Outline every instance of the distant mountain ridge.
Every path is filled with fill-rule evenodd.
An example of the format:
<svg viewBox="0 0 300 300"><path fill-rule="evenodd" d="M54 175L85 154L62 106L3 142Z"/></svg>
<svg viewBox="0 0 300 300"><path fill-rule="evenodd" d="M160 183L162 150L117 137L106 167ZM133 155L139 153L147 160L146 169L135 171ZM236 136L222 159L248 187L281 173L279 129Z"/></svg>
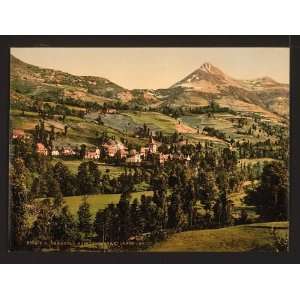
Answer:
<svg viewBox="0 0 300 300"><path fill-rule="evenodd" d="M282 116L287 117L289 112L289 107L288 103L289 95L289 85L277 82L268 76L251 80L240 80L232 78L216 67L209 63L205 63L196 70L178 82L171 86L171 88L180 88L183 90L181 98L185 98L198 97L199 99L206 100L214 99L222 105L227 105L234 109L234 104L231 100L236 100L236 108L241 106L239 101L258 106L265 110Z"/></svg>
<svg viewBox="0 0 300 300"><path fill-rule="evenodd" d="M11 80L21 80L28 83L32 83L33 86L37 86L50 85L54 87L61 88L67 88L67 90L72 91L67 87L72 87L78 89L79 94L82 93L89 98L88 94L100 97L109 98L117 97L118 93L126 92L126 89L112 82L105 78L93 76L78 76L74 75L64 72L52 69L41 68L24 62L11 55Z"/></svg>
<svg viewBox="0 0 300 300"><path fill-rule="evenodd" d="M288 88L288 84L279 83L270 77L267 76L250 80L241 80L235 79L227 75L221 70L210 63L206 62L193 72L178 82L171 86L172 87L181 86L185 86L184 85L196 88L199 86L200 88L204 88L204 86L201 86L201 82L206 81L210 82L216 85L230 85L248 89L252 89L256 87L272 88Z"/></svg>
<svg viewBox="0 0 300 300"><path fill-rule="evenodd" d="M24 62L11 55L11 77L12 95L17 96L23 95L26 97L34 95L45 101L44 96L46 91L54 94L59 93L71 98L102 103L113 101L132 102L137 102L140 104L150 106L204 106L213 100L218 102L220 106L225 106L238 111L256 111L265 114L275 114L279 116L288 117L289 113L289 107L288 103L289 95L289 85L280 83L269 77L264 77L251 80L240 80L230 77L221 70L210 63L204 63L199 68L168 88L155 90L145 89L140 89L130 90L120 86L105 78L93 76L80 76L72 75L68 73L51 69L41 68Z"/></svg>

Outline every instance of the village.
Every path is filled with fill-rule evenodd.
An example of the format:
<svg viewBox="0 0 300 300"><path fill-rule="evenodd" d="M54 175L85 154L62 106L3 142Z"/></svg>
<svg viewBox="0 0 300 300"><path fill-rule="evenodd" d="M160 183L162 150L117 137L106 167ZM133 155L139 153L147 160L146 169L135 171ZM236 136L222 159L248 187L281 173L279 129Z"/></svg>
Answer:
<svg viewBox="0 0 300 300"><path fill-rule="evenodd" d="M11 251L70 251L110 252L166 250L209 251L215 252L266 251L279 252L278 239L265 227L273 228L275 223L283 234L279 244L283 252L287 250L288 217L289 125L288 105L289 87L270 79L253 81L233 79L211 64L206 63L185 77L178 75L182 80L170 84L167 88L151 89L126 89L104 78L85 75L81 76L31 65L11 56L9 138L9 215Z"/></svg>
<svg viewBox="0 0 300 300"><path fill-rule="evenodd" d="M98 147L87 149L84 148L84 152L81 158L88 160L98 160L108 158L119 158L121 161L131 165L139 164L143 162L155 159L161 164L163 164L167 161L172 160L177 160L184 161L187 165L191 159L189 155L184 155L181 153L167 154L161 153L158 149L161 144L160 142L154 140L154 136L150 136L148 143L145 147L141 147L140 150L134 149L129 150L123 143L114 139L110 139ZM77 159L80 155L81 150L77 147L74 148L69 146L56 147L50 150L43 143L39 142L35 145L35 152L40 155L45 156L67 159ZM14 129L12 135L12 139L30 139L30 136L20 129ZM187 144L187 140L180 143Z"/></svg>

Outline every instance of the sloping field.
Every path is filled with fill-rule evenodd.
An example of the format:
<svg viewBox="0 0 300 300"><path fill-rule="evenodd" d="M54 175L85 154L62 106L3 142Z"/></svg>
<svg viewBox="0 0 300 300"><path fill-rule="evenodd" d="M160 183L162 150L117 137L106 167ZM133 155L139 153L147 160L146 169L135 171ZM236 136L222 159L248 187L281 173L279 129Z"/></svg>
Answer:
<svg viewBox="0 0 300 300"><path fill-rule="evenodd" d="M203 134L193 133L186 133L182 135L187 138L192 143L205 142L209 142L214 143L214 146L219 147L219 146L223 147L226 145L228 145L228 143L223 140L216 137L211 136Z"/></svg>
<svg viewBox="0 0 300 300"><path fill-rule="evenodd" d="M181 118L185 123L194 128L199 128L200 132L206 127L211 127L225 133L228 138L238 138L242 137L240 135L236 133L236 128L234 128L233 123L229 120L231 119L235 119L236 117L232 115L228 114L218 113L220 114L215 114L214 117L209 117L205 114L197 114L182 116Z"/></svg>
<svg viewBox="0 0 300 300"><path fill-rule="evenodd" d="M152 252L186 252L190 251L201 252L242 252L256 250L261 250L272 247L274 244L274 239L271 233L272 226L277 229L277 233L281 236L286 236L288 233L288 222L272 222L268 223L259 223L248 225L243 225L217 229L188 231L172 235L168 240L157 244L148 250Z"/></svg>
<svg viewBox="0 0 300 300"><path fill-rule="evenodd" d="M105 125L98 125L91 113L87 120L72 116L68 116L64 123L58 120L46 119L44 124L49 131L52 124L56 131L63 133L65 125L69 126L67 136L61 135L54 142L54 146L79 146L83 144L90 146L97 144L97 136L103 132L107 132L109 136L115 136L118 140L122 137L127 139L129 143L140 145L142 146L147 144L148 139L136 138L133 135L138 127L142 127L144 123L152 130L157 131L161 131L165 134L172 134L176 131L182 134L192 142L197 143L203 141L210 141L219 144L224 144L224 140L202 134L197 134L195 127L195 123L199 122L199 116L192 116L192 118L182 119L180 122L173 118L157 112L136 112L128 112L120 114L116 114L106 115L101 118ZM40 118L37 113L26 112L24 117L21 111L13 110L11 114L12 120L12 127L28 130L33 130L35 126Z"/></svg>
<svg viewBox="0 0 300 300"><path fill-rule="evenodd" d="M199 127L201 131L205 126L211 127L215 127L213 128L221 130L229 129L233 130L233 124L227 119L231 118L235 118L235 116L227 114L223 114L219 113L221 114L215 114L214 117L209 117L205 114L195 114L182 116L181 119L187 124L193 127Z"/></svg>
<svg viewBox="0 0 300 300"><path fill-rule="evenodd" d="M275 114L257 105L229 97L222 97L222 98L218 100L218 104L222 107L228 107L236 111L243 112L254 112L259 113L268 119L274 121L272 122L277 122L281 120L282 118Z"/></svg>
<svg viewBox="0 0 300 300"><path fill-rule="evenodd" d="M39 118L38 113L32 112L25 112L25 115L23 116L21 111L12 109L10 112L11 125L13 129L17 129L30 130L34 129L35 126L38 122Z"/></svg>
<svg viewBox="0 0 300 300"><path fill-rule="evenodd" d="M82 144L89 146L97 145L98 136L105 131L109 136L113 136L119 141L121 137L126 139L129 143L141 145L145 145L148 141L147 139L137 138L127 135L126 132L108 126L98 125L95 121L82 119L74 116L67 116L64 123L56 118L57 119L45 119L45 128L49 131L52 124L57 132L63 133L65 124L68 126L67 136L61 135L54 141L54 146L65 146L69 145L74 146L79 146ZM10 114L12 127L14 129L22 129L26 131L32 131L38 123L40 119L37 113L26 111L24 117L21 111L17 110L11 110Z"/></svg>
<svg viewBox="0 0 300 300"><path fill-rule="evenodd" d="M122 115L125 115L131 118L134 123L143 126L144 123L148 126L153 130L159 131L163 131L165 133L174 133L176 129L176 125L178 122L173 118L160 113L154 112L127 112Z"/></svg>
<svg viewBox="0 0 300 300"><path fill-rule="evenodd" d="M184 124L180 123L181 124L176 124L176 130L180 133L196 133L197 131L196 129Z"/></svg>
<svg viewBox="0 0 300 300"><path fill-rule="evenodd" d="M132 119L132 118L126 115L122 114L112 114L108 115L104 115L102 118L103 121L105 126L111 127L126 133L130 133L132 134L136 132L136 128L140 126L140 124L136 124Z"/></svg>
<svg viewBox="0 0 300 300"><path fill-rule="evenodd" d="M154 112L131 112L125 114L131 117L134 123L143 126L144 123L152 129L152 130L163 131L164 134L171 134L176 131L182 134L192 142L198 143L200 141L208 141L217 143L224 144L224 141L215 137L211 137L203 134L196 134L197 130L191 126L188 122L184 123L185 120L182 117L180 122L173 118L160 113Z"/></svg>
<svg viewBox="0 0 300 300"><path fill-rule="evenodd" d="M245 139L251 142L263 141L268 138L270 138L264 131L260 131L259 132L260 128L257 124L257 131L252 130L252 133L249 135L247 131L252 127L253 123L252 119L248 118L248 124L241 129L237 128L233 121L238 119L242 116L237 117L237 116L226 113L215 113L213 117L210 117L206 114L200 114L186 115L181 117L182 121L190 126L194 128L199 128L201 133L205 126L211 127L220 131L224 133L229 139L233 138L234 139L241 140Z"/></svg>

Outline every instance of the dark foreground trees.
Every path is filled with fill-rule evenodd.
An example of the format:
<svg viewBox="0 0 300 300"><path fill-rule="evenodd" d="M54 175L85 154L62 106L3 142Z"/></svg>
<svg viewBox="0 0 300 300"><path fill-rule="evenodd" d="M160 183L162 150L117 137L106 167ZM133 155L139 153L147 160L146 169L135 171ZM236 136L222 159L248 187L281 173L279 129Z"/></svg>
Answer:
<svg viewBox="0 0 300 300"><path fill-rule="evenodd" d="M257 212L261 217L263 219L267 221L278 220L287 220L288 196L288 171L286 167L282 163L278 162L273 162L273 163L266 165L263 170L260 183L258 187L254 189L249 191L247 196L245 199L245 203L249 205L254 205Z"/></svg>
<svg viewBox="0 0 300 300"><path fill-rule="evenodd" d="M52 221L51 232L52 236L55 241L64 242L73 242L77 240L77 229L75 220L73 216L70 212L67 206L63 206L59 214L54 216Z"/></svg>
<svg viewBox="0 0 300 300"><path fill-rule="evenodd" d="M202 185L202 189L193 189L193 181L186 181L183 174L178 174L179 179L171 194L165 190L163 177L158 185L153 184L154 191L153 196L142 196L140 200L132 200L129 192L125 191L121 196L118 204L110 204L104 210L99 210L93 219L87 198L84 198L78 210L77 217L71 215L67 207L62 203L55 204L55 199L45 199L41 202L36 219L30 231L30 237L32 241L37 241L44 246L63 245L73 246L79 243L94 242L103 242L110 247L143 247L149 242L155 242L160 240L166 231L179 231L200 228L212 228L228 226L233 224L232 213L232 203L229 198L226 188L218 190L211 176L204 177L201 173L195 182ZM248 205L255 205L263 220L284 220L288 217L286 213L287 199L287 170L281 163L272 163L264 167L259 186L248 193L246 200ZM19 228L25 228L26 222L18 224Z"/></svg>
<svg viewBox="0 0 300 300"><path fill-rule="evenodd" d="M86 199L84 196L83 201L79 208L78 213L78 227L79 231L83 233L86 239L88 237L92 230L92 216L90 210L90 205L87 201L87 197Z"/></svg>
<svg viewBox="0 0 300 300"><path fill-rule="evenodd" d="M30 200L29 195L29 182L30 178L28 169L26 168L24 163L22 159L15 159L11 168L10 173L11 195L11 246L15 249L19 249L23 247L25 243L27 236L26 236L28 231L27 229L26 206Z"/></svg>

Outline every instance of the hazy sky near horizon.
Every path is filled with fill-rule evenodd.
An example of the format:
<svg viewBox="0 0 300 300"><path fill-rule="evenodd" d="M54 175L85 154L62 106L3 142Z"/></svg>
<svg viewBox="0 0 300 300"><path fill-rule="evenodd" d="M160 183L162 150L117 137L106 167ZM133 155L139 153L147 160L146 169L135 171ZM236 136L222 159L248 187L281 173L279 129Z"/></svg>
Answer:
<svg viewBox="0 0 300 300"><path fill-rule="evenodd" d="M128 89L139 88L167 88L183 78L201 66L203 63L208 62L219 68L228 75L237 79L252 79L265 76L271 77L277 81L284 83L289 83L289 48L12 48L10 53L25 62L42 67L50 68L70 73L76 75L90 75L103 77Z"/></svg>

